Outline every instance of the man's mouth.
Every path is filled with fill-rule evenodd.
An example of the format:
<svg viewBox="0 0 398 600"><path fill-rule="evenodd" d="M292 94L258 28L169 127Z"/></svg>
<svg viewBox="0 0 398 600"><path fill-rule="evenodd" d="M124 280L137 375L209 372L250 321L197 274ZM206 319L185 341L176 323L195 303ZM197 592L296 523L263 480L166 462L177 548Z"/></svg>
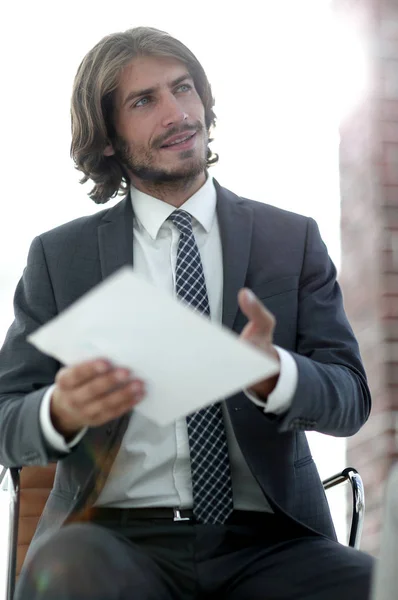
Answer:
<svg viewBox="0 0 398 600"><path fill-rule="evenodd" d="M196 135L196 131L192 131L194 132L189 132L184 134L180 134L176 136L174 136L170 138L163 144L162 144L161 148L167 148L180 145L186 144L190 140Z"/></svg>

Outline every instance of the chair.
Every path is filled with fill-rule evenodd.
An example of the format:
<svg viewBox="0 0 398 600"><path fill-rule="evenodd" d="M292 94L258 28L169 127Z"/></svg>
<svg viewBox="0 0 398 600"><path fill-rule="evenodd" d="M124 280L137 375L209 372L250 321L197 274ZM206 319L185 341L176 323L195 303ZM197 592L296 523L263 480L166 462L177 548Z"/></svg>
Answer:
<svg viewBox="0 0 398 600"><path fill-rule="evenodd" d="M9 522L8 561L6 591L6 600L13 600L15 583L20 571L39 519L52 487L53 483L56 465L52 464L45 467L3 468L0 477L0 487L9 491ZM327 479L323 483L325 491L347 481L351 483L353 506L351 527L349 537L349 545L355 548L359 548L363 524L365 507L365 501L363 484L359 474L354 468L346 468L342 472Z"/></svg>

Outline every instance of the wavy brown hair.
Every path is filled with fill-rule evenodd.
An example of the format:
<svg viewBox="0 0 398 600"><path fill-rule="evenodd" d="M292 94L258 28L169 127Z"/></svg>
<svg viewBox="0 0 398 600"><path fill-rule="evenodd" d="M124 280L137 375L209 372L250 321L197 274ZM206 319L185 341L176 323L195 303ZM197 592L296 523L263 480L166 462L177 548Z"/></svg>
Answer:
<svg viewBox="0 0 398 600"><path fill-rule="evenodd" d="M186 64L205 109L205 121L208 132L215 125L214 100L209 82L203 68L192 52L182 43L165 32L153 28L140 27L106 36L89 51L79 66L74 82L71 104L71 115L72 133L71 154L77 169L83 173L82 184L91 179L95 184L89 195L93 201L100 204L119 194L125 195L129 185L129 176L116 156L104 156L104 148L116 137L112 119L114 94L117 87L121 70L137 56L158 56L175 58ZM207 166L214 164L219 158L207 149Z"/></svg>

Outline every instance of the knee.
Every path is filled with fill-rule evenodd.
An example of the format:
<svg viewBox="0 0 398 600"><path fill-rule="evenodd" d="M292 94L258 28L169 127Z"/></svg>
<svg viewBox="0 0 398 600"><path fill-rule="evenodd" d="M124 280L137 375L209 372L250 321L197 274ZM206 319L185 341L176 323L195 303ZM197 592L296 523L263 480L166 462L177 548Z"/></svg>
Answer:
<svg viewBox="0 0 398 600"><path fill-rule="evenodd" d="M351 552L352 561L347 566L341 578L346 581L346 587L352 600L362 600L369 597L373 572L375 564L375 560L372 556L357 550Z"/></svg>
<svg viewBox="0 0 398 600"><path fill-rule="evenodd" d="M91 524L72 524L64 527L47 539L41 543L33 553L29 564L40 563L46 564L60 561L67 562L71 564L81 564L81 559L84 559L85 565L93 554L97 554L98 550L108 547L103 538L106 537L106 532L99 527Z"/></svg>
<svg viewBox="0 0 398 600"><path fill-rule="evenodd" d="M22 571L18 588L34 589L39 598L43 593L43 599L53 590L60 590L66 585L70 586L73 581L82 583L88 579L91 583L101 569L101 562L104 567L108 564L110 547L106 532L97 526L89 524L74 524L66 526L38 545L27 562Z"/></svg>

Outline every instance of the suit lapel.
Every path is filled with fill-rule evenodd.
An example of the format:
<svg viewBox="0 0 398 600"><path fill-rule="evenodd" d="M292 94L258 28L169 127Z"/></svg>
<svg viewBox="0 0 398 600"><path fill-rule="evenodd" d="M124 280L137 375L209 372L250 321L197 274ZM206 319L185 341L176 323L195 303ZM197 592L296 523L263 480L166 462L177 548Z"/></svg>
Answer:
<svg viewBox="0 0 398 600"><path fill-rule="evenodd" d="M126 264L133 264L133 213L131 203L130 195L128 194L125 199L110 209L104 216L101 223L98 228L98 235L99 253L102 277L104 279Z"/></svg>
<svg viewBox="0 0 398 600"><path fill-rule="evenodd" d="M238 196L227 190L215 182L217 193L217 210L223 253L223 311L222 322L227 328L232 328L238 309L237 298L238 290L245 285L246 275L249 263L253 220L253 216L251 207L243 203Z"/></svg>
<svg viewBox="0 0 398 600"><path fill-rule="evenodd" d="M90 429L80 445L80 451L89 463L87 467L86 484L83 488L81 495L74 508L70 520L85 520L86 511L95 501L104 486L119 448L130 419L130 412L115 420L112 436L108 435L109 423L103 426ZM130 193L126 198L106 212L102 219L97 231L101 274L103 279L115 273L118 269L127 264L133 264L133 213L131 204Z"/></svg>

